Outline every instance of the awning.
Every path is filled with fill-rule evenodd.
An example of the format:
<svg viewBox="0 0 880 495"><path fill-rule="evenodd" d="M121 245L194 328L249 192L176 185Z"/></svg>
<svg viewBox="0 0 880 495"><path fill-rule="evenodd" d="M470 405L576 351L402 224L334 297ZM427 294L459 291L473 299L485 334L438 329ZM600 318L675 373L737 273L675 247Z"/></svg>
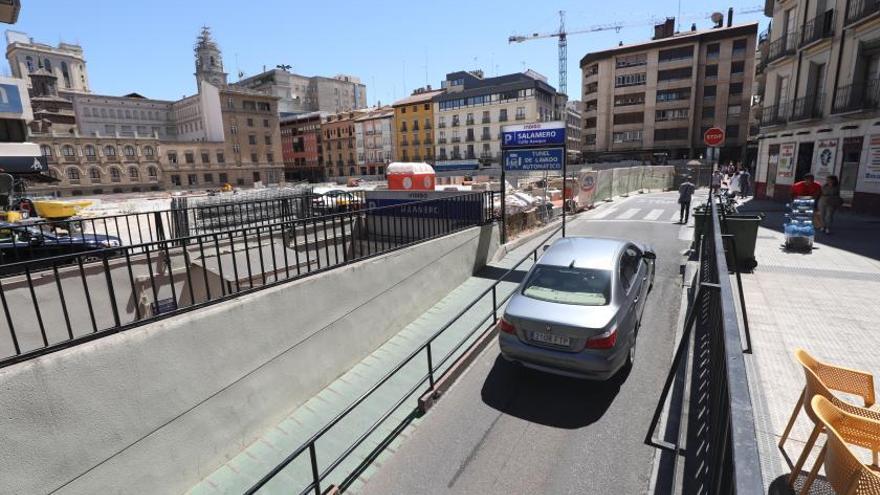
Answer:
<svg viewBox="0 0 880 495"><path fill-rule="evenodd" d="M0 143L0 173L7 173L18 179L25 179L30 181L48 183L59 181L48 174L49 169L46 157L42 155L39 145L32 143Z"/></svg>

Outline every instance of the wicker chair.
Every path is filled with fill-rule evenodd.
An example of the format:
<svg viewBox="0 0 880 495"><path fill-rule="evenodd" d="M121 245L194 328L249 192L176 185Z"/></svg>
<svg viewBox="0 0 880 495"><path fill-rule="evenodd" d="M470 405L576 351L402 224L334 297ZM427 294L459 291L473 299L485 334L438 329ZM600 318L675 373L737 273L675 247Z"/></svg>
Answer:
<svg viewBox="0 0 880 495"><path fill-rule="evenodd" d="M820 433L824 430L812 407L812 399L816 396L822 396L839 408L853 415L880 421L880 410L876 409L873 376L864 372L835 366L820 362L801 349L797 349L794 355L803 368L805 376L805 386L779 443L781 449L790 432L802 406L815 425L798 460L793 468L788 485L793 486ZM836 391L861 396L865 407L854 406L837 398L832 391ZM807 493L821 462L816 462L801 493ZM878 457L878 449L873 449L873 461L876 466Z"/></svg>
<svg viewBox="0 0 880 495"><path fill-rule="evenodd" d="M818 463L824 462L826 475L835 492L841 495L880 495L880 472L874 467L864 465L858 457L850 450L849 445L855 445L872 450L876 453L880 448L880 421L869 419L849 413L837 407L825 397L816 395L811 402L811 408L827 433L827 441L819 455Z"/></svg>

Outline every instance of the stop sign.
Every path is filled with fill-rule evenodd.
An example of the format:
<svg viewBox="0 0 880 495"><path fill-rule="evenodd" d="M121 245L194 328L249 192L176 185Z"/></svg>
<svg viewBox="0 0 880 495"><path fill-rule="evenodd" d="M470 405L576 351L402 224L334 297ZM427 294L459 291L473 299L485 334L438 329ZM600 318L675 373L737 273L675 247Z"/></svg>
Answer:
<svg viewBox="0 0 880 495"><path fill-rule="evenodd" d="M723 143L725 138L725 134L723 130L716 127L712 127L707 130L704 134L704 142L707 146L711 147L715 147L719 146Z"/></svg>

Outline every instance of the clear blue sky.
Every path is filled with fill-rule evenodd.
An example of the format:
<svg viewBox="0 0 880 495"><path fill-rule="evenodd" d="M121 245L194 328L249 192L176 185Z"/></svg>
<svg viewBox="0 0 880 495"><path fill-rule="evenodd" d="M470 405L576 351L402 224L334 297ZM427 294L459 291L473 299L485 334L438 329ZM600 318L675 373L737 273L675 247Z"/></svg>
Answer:
<svg viewBox="0 0 880 495"><path fill-rule="evenodd" d="M62 40L83 44L93 92L115 95L136 91L148 97L174 99L195 92L192 46L202 24L210 25L223 52L225 68L234 82L238 68L250 76L277 64L290 64L298 74L331 76L341 72L359 76L367 86L369 103L389 103L428 83L438 87L445 74L456 70L480 68L488 75L511 73L529 67L547 76L552 85L557 86L558 63L556 38L509 45L506 39L512 34L555 32L558 28L558 10L566 10L568 31L608 23L649 23L651 19L677 15L679 0L571 0L546 1L448 0L441 2L388 0L354 1L252 0L248 2L225 0L178 0L174 1L86 0L82 1L24 0L18 23L10 28L25 32L38 41L54 44ZM568 84L573 98L579 98L579 59L588 52L649 39L653 30L648 24L621 29L570 36L569 41ZM761 6L764 0L734 0L720 5L698 0L680 0L682 31L695 21L699 28L709 28L708 14L714 10L726 12L729 6L739 11ZM759 20L763 30L769 21L760 13L734 14L734 24Z"/></svg>

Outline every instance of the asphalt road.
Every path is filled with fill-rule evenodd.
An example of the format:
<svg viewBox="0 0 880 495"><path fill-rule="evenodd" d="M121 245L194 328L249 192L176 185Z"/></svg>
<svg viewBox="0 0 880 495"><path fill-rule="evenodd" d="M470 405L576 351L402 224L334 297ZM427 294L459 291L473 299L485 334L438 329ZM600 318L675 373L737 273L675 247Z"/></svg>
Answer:
<svg viewBox="0 0 880 495"><path fill-rule="evenodd" d="M675 192L632 197L583 215L569 225L568 235L594 235L627 238L652 244L658 254L655 287L650 294L639 337L635 366L629 374L601 384L554 376L509 365L500 357L497 344L490 346L426 416L399 447L368 480L361 493L372 494L632 494L647 493L655 451L642 443L671 360L680 300L682 254L688 243L681 239L693 231L676 224L678 207Z"/></svg>

